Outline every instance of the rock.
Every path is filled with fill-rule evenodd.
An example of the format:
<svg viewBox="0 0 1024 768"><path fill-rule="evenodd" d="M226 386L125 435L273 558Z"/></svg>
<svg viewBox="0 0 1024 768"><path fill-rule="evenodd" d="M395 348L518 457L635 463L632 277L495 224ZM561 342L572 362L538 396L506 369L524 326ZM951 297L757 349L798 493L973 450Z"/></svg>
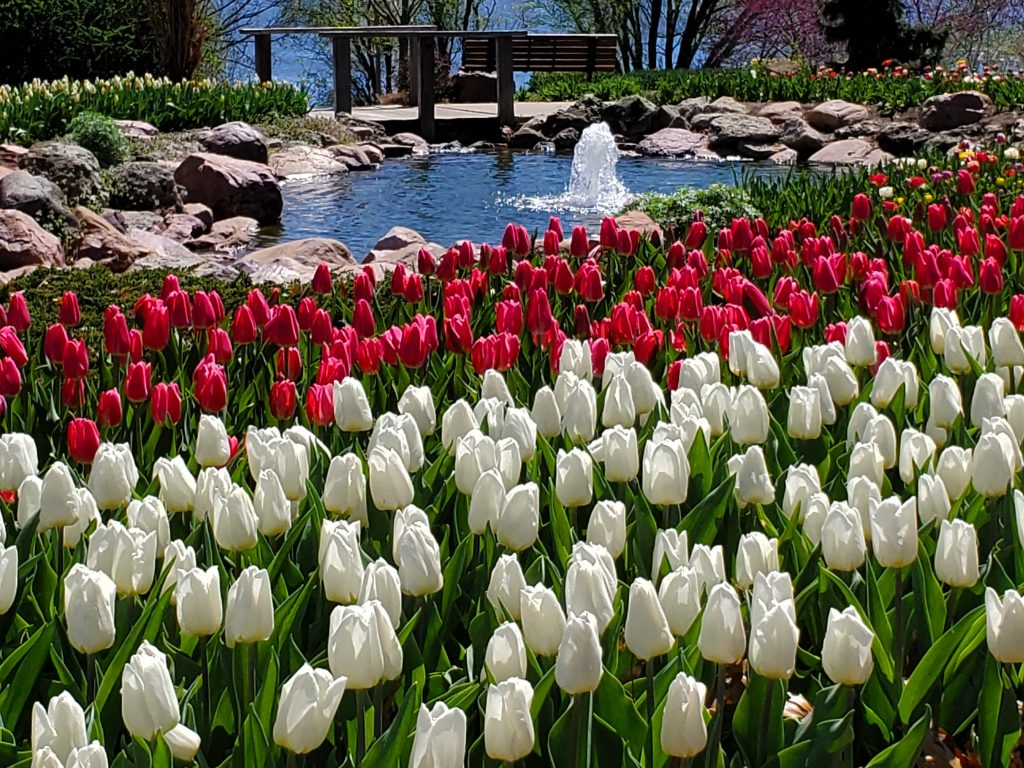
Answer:
<svg viewBox="0 0 1024 768"><path fill-rule="evenodd" d="M852 138L838 141L831 143L809 157L809 162L836 165L863 164L867 165L874 164L891 157L863 139Z"/></svg>
<svg viewBox="0 0 1024 768"><path fill-rule="evenodd" d="M178 243L183 243L199 237L206 233L207 227L200 219L188 214L168 214L164 219L163 226L158 233L162 236Z"/></svg>
<svg viewBox="0 0 1024 768"><path fill-rule="evenodd" d="M460 70L452 76L455 95L454 101L458 103L493 103L497 101L497 74L488 72L465 72Z"/></svg>
<svg viewBox="0 0 1024 768"><path fill-rule="evenodd" d="M615 220L619 227L630 230L638 230L644 235L649 236L656 235L660 237L661 233L661 229L653 219L647 214L641 211L636 210L632 210L616 216Z"/></svg>
<svg viewBox="0 0 1024 768"><path fill-rule="evenodd" d="M930 97L920 106L919 121L921 127L931 131L942 131L976 123L986 117L992 106L992 101L988 96L976 91L965 91L954 93L942 94Z"/></svg>
<svg viewBox="0 0 1024 768"><path fill-rule="evenodd" d="M129 268L137 259L156 254L157 250L132 239L126 234L120 231L111 223L101 216L80 205L74 212L79 221L79 237L76 253L76 259L89 259L95 262L103 262L112 272L119 273Z"/></svg>
<svg viewBox="0 0 1024 768"><path fill-rule="evenodd" d="M574 148L579 141L580 137L580 132L575 128L569 127L564 129L554 136L553 141L556 150L570 150Z"/></svg>
<svg viewBox="0 0 1024 768"><path fill-rule="evenodd" d="M11 169L18 169L20 166L20 161L23 156L27 155L29 150L21 146L10 144L0 144L0 167L5 167Z"/></svg>
<svg viewBox="0 0 1024 768"><path fill-rule="evenodd" d="M748 112L747 107L730 96L722 96L709 103L706 111L720 113L732 113L745 114Z"/></svg>
<svg viewBox="0 0 1024 768"><path fill-rule="evenodd" d="M688 124L686 120L681 114L677 107L670 105L662 105L651 119L650 126L651 133L666 128L686 128Z"/></svg>
<svg viewBox="0 0 1024 768"><path fill-rule="evenodd" d="M785 124L794 119L802 119L803 115L803 107L799 102L793 101L785 101L783 102L775 102L769 103L757 110L756 114L778 124Z"/></svg>
<svg viewBox="0 0 1024 768"><path fill-rule="evenodd" d="M5 271L33 265L64 266L64 253L60 242L56 237L45 230L29 215L17 210L0 210L0 270Z"/></svg>
<svg viewBox="0 0 1024 768"><path fill-rule="evenodd" d="M61 222L68 226L76 226L77 222L69 209L65 206L63 193L54 183L45 178L19 170L8 173L0 181L0 208L18 210L40 221L57 223Z"/></svg>
<svg viewBox="0 0 1024 768"><path fill-rule="evenodd" d="M31 264L33 265L27 265L4 272L0 272L0 285L10 285L19 279L28 276L38 269L39 265Z"/></svg>
<svg viewBox="0 0 1024 768"><path fill-rule="evenodd" d="M414 230L401 226L397 226L392 228L381 238L376 242L364 259L362 263L369 263L387 258L388 254L410 248L415 247L417 252L419 248L426 244L425 238Z"/></svg>
<svg viewBox="0 0 1024 768"><path fill-rule="evenodd" d="M44 176L57 185L71 204L96 204L102 202L104 192L99 163L93 154L86 149L74 144L59 142L47 142L34 145L20 160L21 167L35 175Z"/></svg>
<svg viewBox="0 0 1024 768"><path fill-rule="evenodd" d="M214 222L214 216L212 210L206 205L199 203L186 203L183 207L184 213L193 216L201 221L204 225L205 229L204 231L208 231Z"/></svg>
<svg viewBox="0 0 1024 768"><path fill-rule="evenodd" d="M391 143L403 146L407 146L411 148L411 154L420 155L428 154L430 150L428 142L420 136L410 132L403 132L390 137Z"/></svg>
<svg viewBox="0 0 1024 768"><path fill-rule="evenodd" d="M322 238L310 238L264 248L247 254L235 262L236 266L248 275L254 283L266 281L281 283L288 283L296 281L307 282L311 280L319 263L323 262L331 266L354 266L356 263L347 247L338 241Z"/></svg>
<svg viewBox="0 0 1024 768"><path fill-rule="evenodd" d="M790 148L786 148L771 156L768 160L773 163L779 165L792 164L798 162L799 156L796 150Z"/></svg>
<svg viewBox="0 0 1024 768"><path fill-rule="evenodd" d="M284 178L316 176L348 172L348 166L336 157L332 150L300 144L283 149L270 156L269 167L279 176Z"/></svg>
<svg viewBox="0 0 1024 768"><path fill-rule="evenodd" d="M257 219L261 223L269 223L279 220L283 205L282 193L274 173L269 167L258 163L207 153L193 153L180 164L174 174L175 179L187 192L187 201L203 203L209 206L217 218L227 218L235 216L245 216Z"/></svg>
<svg viewBox="0 0 1024 768"><path fill-rule="evenodd" d="M405 265L406 269L414 271L418 268L418 255L421 248L427 248L439 261L446 249L435 243L427 244L411 244L403 248L377 253L372 251L361 264L375 267L379 266L385 269L401 264Z"/></svg>
<svg viewBox="0 0 1024 768"><path fill-rule="evenodd" d="M163 216L158 213L150 211L110 211L103 214L104 218L124 234L133 229L155 233L163 229L165 225Z"/></svg>
<svg viewBox="0 0 1024 768"><path fill-rule="evenodd" d="M923 146L932 135L926 130L913 123L907 122L894 122L883 127L875 138L880 148L897 156L903 157L912 155Z"/></svg>
<svg viewBox="0 0 1024 768"><path fill-rule="evenodd" d="M637 151L643 155L661 157L705 157L715 155L708 147L708 141L705 135L694 133L688 130L679 128L665 128L642 139L637 146Z"/></svg>
<svg viewBox="0 0 1024 768"><path fill-rule="evenodd" d="M109 173L110 183L110 197L109 204L113 207L131 210L151 210L177 208L181 203L173 172L162 164L154 162L135 161L124 163L114 167Z"/></svg>
<svg viewBox="0 0 1024 768"><path fill-rule="evenodd" d="M651 123L658 111L658 107L654 103L639 95L630 95L604 105L601 114L602 119L608 123L612 131L635 140L651 132Z"/></svg>
<svg viewBox="0 0 1024 768"><path fill-rule="evenodd" d="M754 144L742 142L737 146L737 150L742 157L757 160L765 160L788 148L781 143L761 144Z"/></svg>
<svg viewBox="0 0 1024 768"><path fill-rule="evenodd" d="M797 118L785 124L780 137L781 143L794 150L802 157L806 157L818 151L829 142L828 138L807 124L803 119Z"/></svg>
<svg viewBox="0 0 1024 768"><path fill-rule="evenodd" d="M923 153L945 153L953 150L958 147L960 142L963 137L961 132L949 131L932 134L923 147Z"/></svg>
<svg viewBox="0 0 1024 768"><path fill-rule="evenodd" d="M387 143L382 143L378 145L386 158L397 158L410 156L412 153L412 147L407 145Z"/></svg>
<svg viewBox="0 0 1024 768"><path fill-rule="evenodd" d="M222 252L230 252L251 244L258 232L259 224L255 219L241 216L226 219L215 222L207 233L183 243L189 249L195 251L212 250Z"/></svg>
<svg viewBox="0 0 1024 768"><path fill-rule="evenodd" d="M678 111L683 118L690 121L695 115L708 111L708 106L711 102L710 98L705 96L700 96L683 100L677 106Z"/></svg>
<svg viewBox="0 0 1024 768"><path fill-rule="evenodd" d="M135 120L114 120L115 125L118 127L122 135L126 138L146 141L151 140L159 135L159 130L154 126L147 122Z"/></svg>
<svg viewBox="0 0 1024 768"><path fill-rule="evenodd" d="M379 165L383 163L386 156L379 146L371 143L362 143L355 146L366 155L370 162Z"/></svg>
<svg viewBox="0 0 1024 768"><path fill-rule="evenodd" d="M139 259L129 268L128 272L133 272L150 269L161 270L168 270L179 273L186 271L197 277L215 279L229 282L238 278L240 273L227 259L221 259L198 255L186 250L183 254L177 251L173 254L163 253L146 256Z"/></svg>
<svg viewBox="0 0 1024 768"><path fill-rule="evenodd" d="M517 149L532 149L538 144L546 140L545 136L537 130L525 125L515 132L511 137L509 141L509 147Z"/></svg>
<svg viewBox="0 0 1024 768"><path fill-rule="evenodd" d="M736 114L722 114L715 117L711 122L709 126L711 134L709 145L715 149L719 147L735 147L741 144L758 144L775 141L780 136L780 130L768 119L756 116Z"/></svg>
<svg viewBox="0 0 1024 768"><path fill-rule="evenodd" d="M230 122L200 133L196 137L199 143L207 152L264 164L268 162L268 143L266 137L258 130L245 122Z"/></svg>
<svg viewBox="0 0 1024 768"><path fill-rule="evenodd" d="M473 143L467 147L467 151L472 152L488 152L497 150L500 146L494 142L481 140Z"/></svg>
<svg viewBox="0 0 1024 768"><path fill-rule="evenodd" d="M161 234L135 229L129 229L127 234L130 239L153 251L158 254L174 257L190 257L194 254L178 242Z"/></svg>
<svg viewBox="0 0 1024 768"><path fill-rule="evenodd" d="M356 145L335 145L329 149L339 161L345 164L350 171L372 170L378 167L383 159L381 154L381 161L373 160L370 155L362 146Z"/></svg>
<svg viewBox="0 0 1024 768"><path fill-rule="evenodd" d="M837 99L824 102L816 106L804 114L804 118L810 126L816 129L826 131L833 131L838 128L865 120L870 117L870 112L866 107Z"/></svg>

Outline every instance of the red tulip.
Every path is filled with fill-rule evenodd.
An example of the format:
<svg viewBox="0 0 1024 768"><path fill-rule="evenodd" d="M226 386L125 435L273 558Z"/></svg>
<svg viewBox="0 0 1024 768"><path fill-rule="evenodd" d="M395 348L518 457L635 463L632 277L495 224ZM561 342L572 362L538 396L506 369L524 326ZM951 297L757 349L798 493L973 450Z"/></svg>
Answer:
<svg viewBox="0 0 1024 768"><path fill-rule="evenodd" d="M326 310L318 309L315 314L310 329L310 339L312 343L317 345L328 344L333 340L334 330L330 315Z"/></svg>
<svg viewBox="0 0 1024 768"><path fill-rule="evenodd" d="M652 330L641 335L634 341L633 350L636 360L646 366L662 346L664 336L662 330Z"/></svg>
<svg viewBox="0 0 1024 768"><path fill-rule="evenodd" d="M1024 215L1020 215L1011 218L1009 226L1009 240L1010 248L1015 251L1024 250Z"/></svg>
<svg viewBox="0 0 1024 768"><path fill-rule="evenodd" d="M887 235L890 240L894 242L901 242L905 241L906 236L912 227L912 222L906 218L898 215L894 215L887 221Z"/></svg>
<svg viewBox="0 0 1024 768"><path fill-rule="evenodd" d="M9 357L0 358L0 396L11 397L18 395L22 386L22 378L20 370L13 359Z"/></svg>
<svg viewBox="0 0 1024 768"><path fill-rule="evenodd" d="M145 348L158 351L163 349L168 345L170 332L169 317L167 306L161 302L153 304L146 314L143 326L142 337L143 344Z"/></svg>
<svg viewBox="0 0 1024 768"><path fill-rule="evenodd" d="M434 274L437 268L435 259L432 253L424 248L418 250L417 259L417 270L419 274L429 276Z"/></svg>
<svg viewBox="0 0 1024 768"><path fill-rule="evenodd" d="M1004 284L1002 269L999 262L993 258L986 258L981 261L979 269L979 277L978 281L981 291L988 294L998 294L1002 292Z"/></svg>
<svg viewBox="0 0 1024 768"><path fill-rule="evenodd" d="M852 219L859 221L863 221L870 218L872 210L870 199L864 193L859 193L853 198L852 209Z"/></svg>
<svg viewBox="0 0 1024 768"><path fill-rule="evenodd" d="M245 345L253 342L257 339L258 329L252 311L247 305L241 305L236 308L231 327L231 336L235 344Z"/></svg>
<svg viewBox="0 0 1024 768"><path fill-rule="evenodd" d="M599 240L601 248L606 249L615 249L619 246L618 225L613 217L606 217L601 221Z"/></svg>
<svg viewBox="0 0 1024 768"><path fill-rule="evenodd" d="M425 363L430 351L426 325L421 316L417 316L422 322L413 321L405 326L402 333L401 343L398 349L398 356L401 363L408 368L419 368Z"/></svg>
<svg viewBox="0 0 1024 768"><path fill-rule="evenodd" d="M622 255L634 255L636 244L629 231L620 228L617 232L617 243L615 250Z"/></svg>
<svg viewBox="0 0 1024 768"><path fill-rule="evenodd" d="M71 291L63 293L58 316L58 322L65 327L73 327L78 325L81 320L81 316L78 298L77 294Z"/></svg>
<svg viewBox="0 0 1024 768"><path fill-rule="evenodd" d="M881 299L876 311L876 321L880 330L884 333L893 335L901 333L905 326L905 313L903 301L900 296L886 296Z"/></svg>
<svg viewBox="0 0 1024 768"><path fill-rule="evenodd" d="M944 205L936 204L930 204L927 210L928 224L930 231L940 231L945 229L948 224L948 213L947 209Z"/></svg>
<svg viewBox="0 0 1024 768"><path fill-rule="evenodd" d="M14 328L19 333L24 333L29 327L31 323L31 318L27 303L22 292L19 291L11 294L7 312L7 323Z"/></svg>
<svg viewBox="0 0 1024 768"><path fill-rule="evenodd" d="M584 226L576 226L572 229L569 252L571 256L578 258L582 258L586 257L590 249L589 240Z"/></svg>
<svg viewBox="0 0 1024 768"><path fill-rule="evenodd" d="M368 271L364 270L356 274L353 283L353 297L357 300L361 298L369 301L373 300L376 287L374 274L372 270Z"/></svg>
<svg viewBox="0 0 1024 768"><path fill-rule="evenodd" d="M985 237L984 254L986 258L994 259L1001 267L1005 265L1007 260L1007 249L1001 238L997 235L988 233Z"/></svg>
<svg viewBox="0 0 1024 768"><path fill-rule="evenodd" d="M210 327L207 333L207 348L209 353L213 354L216 362L223 364L231 360L233 352L232 343L228 334L224 329L217 327Z"/></svg>
<svg viewBox="0 0 1024 768"><path fill-rule="evenodd" d="M276 420L283 421L292 419L297 406L297 389L294 381L285 380L276 382L271 386L269 396L269 409Z"/></svg>
<svg viewBox="0 0 1024 768"><path fill-rule="evenodd" d="M665 322L674 323L679 314L679 291L673 287L666 287L659 290L656 298L654 312L656 317Z"/></svg>
<svg viewBox="0 0 1024 768"><path fill-rule="evenodd" d="M1024 294L1018 294L1011 297L1009 308L1009 318L1014 325L1019 330L1024 330Z"/></svg>
<svg viewBox="0 0 1024 768"><path fill-rule="evenodd" d="M269 320L270 314L270 308L267 300L262 292L258 289L253 289L248 292L246 302L246 307L248 308L257 327L262 328L266 325Z"/></svg>
<svg viewBox="0 0 1024 768"><path fill-rule="evenodd" d="M653 267L646 265L637 270L635 277L634 284L637 291L643 296L647 296L654 292L656 285L656 279Z"/></svg>
<svg viewBox="0 0 1024 768"><path fill-rule="evenodd" d="M333 279L329 267L326 263L322 262L318 264L311 282L311 289L316 293L322 295L330 295L333 291Z"/></svg>
<svg viewBox="0 0 1024 768"><path fill-rule="evenodd" d="M312 384L307 391L305 408L308 420L318 426L326 426L332 423L334 419L333 396L333 385Z"/></svg>
<svg viewBox="0 0 1024 768"><path fill-rule="evenodd" d="M956 309L958 304L958 288L952 280L944 279L937 282L933 289L933 305L940 308Z"/></svg>
<svg viewBox="0 0 1024 768"><path fill-rule="evenodd" d="M297 314L297 320L300 331L309 332L318 307L315 301L312 297L304 297L299 302Z"/></svg>
<svg viewBox="0 0 1024 768"><path fill-rule="evenodd" d="M494 275L500 275L508 272L508 251L503 247L496 247L490 250L487 261L486 268L488 273Z"/></svg>
<svg viewBox="0 0 1024 768"><path fill-rule="evenodd" d="M16 365L20 368L24 367L28 361L28 355L24 345L14 328L10 326L6 326L0 329L0 349L9 357L13 359Z"/></svg>
<svg viewBox="0 0 1024 768"><path fill-rule="evenodd" d="M177 383L168 383L160 382L153 386L150 402L152 419L159 424L176 424L181 420L182 402L179 388Z"/></svg>
<svg viewBox="0 0 1024 768"><path fill-rule="evenodd" d="M574 329L576 338L581 339L586 339L590 337L591 333L591 322L587 307L581 303L574 308ZM520 310L520 333L521 331L521 308Z"/></svg>
<svg viewBox="0 0 1024 768"><path fill-rule="evenodd" d="M165 301L172 293L181 291L180 281L175 274L167 274L162 282L161 299Z"/></svg>
<svg viewBox="0 0 1024 768"><path fill-rule="evenodd" d="M561 251L561 240L558 234L551 230L545 231L543 242L543 251L545 255L558 256Z"/></svg>
<svg viewBox="0 0 1024 768"><path fill-rule="evenodd" d="M355 303L352 324L360 338L364 338L372 336L376 334L376 320L369 302L364 299L358 299Z"/></svg>
<svg viewBox="0 0 1024 768"><path fill-rule="evenodd" d="M562 225L559 217L555 216L551 216L549 219L548 227L547 231L555 233L560 242L564 237Z"/></svg>
<svg viewBox="0 0 1024 768"><path fill-rule="evenodd" d="M907 279L901 282L900 287L900 296L905 306L911 306L920 302L921 298L921 291L920 286L917 281Z"/></svg>
<svg viewBox="0 0 1024 768"><path fill-rule="evenodd" d="M590 341L590 349L592 361L592 369L595 376L599 377L603 376L607 356L610 350L610 346L607 338L592 338Z"/></svg>
<svg viewBox="0 0 1024 768"><path fill-rule="evenodd" d="M276 354L276 370L278 378L286 379L296 381L301 377L302 371L302 361L297 347L281 347Z"/></svg>
<svg viewBox="0 0 1024 768"><path fill-rule="evenodd" d="M516 250L517 236L517 230L516 225L510 222L506 225L502 239L502 247L514 252Z"/></svg>
<svg viewBox="0 0 1024 768"><path fill-rule="evenodd" d="M132 329L129 333L129 351L128 360L132 362L138 362L142 360L143 354L143 333L137 329Z"/></svg>
<svg viewBox="0 0 1024 768"><path fill-rule="evenodd" d="M151 365L147 362L139 362L137 363L129 363L126 376L125 385L126 398L131 403L142 403L149 397L151 390Z"/></svg>
<svg viewBox="0 0 1024 768"><path fill-rule="evenodd" d="M65 378L61 390L61 403L70 409L77 409L84 405L85 397L85 388L84 381L77 379Z"/></svg>
<svg viewBox="0 0 1024 768"><path fill-rule="evenodd" d="M792 321L798 328L807 329L813 327L818 322L820 309L819 294L798 290L790 296L789 308Z"/></svg>
<svg viewBox="0 0 1024 768"><path fill-rule="evenodd" d="M773 268L769 250L764 246L757 246L749 249L749 254L751 262L751 274L756 279L763 279L768 277L772 274Z"/></svg>
<svg viewBox="0 0 1024 768"><path fill-rule="evenodd" d="M82 379L88 374L89 366L88 350L85 341L80 339L70 339L66 342L63 357L63 370L65 378L76 380Z"/></svg>
<svg viewBox="0 0 1024 768"><path fill-rule="evenodd" d="M359 341L355 353L355 360L361 371L366 374L376 374L379 370L383 356L383 350L381 340L374 338L369 339L364 339Z"/></svg>
<svg viewBox="0 0 1024 768"><path fill-rule="evenodd" d="M697 287L688 287L680 290L678 296L679 301L678 316L684 320L690 322L695 322L701 319L703 307L703 300L701 292Z"/></svg>
<svg viewBox="0 0 1024 768"><path fill-rule="evenodd" d="M585 302L593 303L601 300L605 294L600 269L592 259L583 263L577 272L575 282L576 291Z"/></svg>
<svg viewBox="0 0 1024 768"><path fill-rule="evenodd" d="M192 309L190 297L187 292L178 290L170 294L164 302L168 310L170 323L171 327L178 329L188 328L192 326Z"/></svg>
<svg viewBox="0 0 1024 768"><path fill-rule="evenodd" d="M130 351L129 331L126 318L118 307L112 305L107 307L104 317L104 344L106 352L112 357L119 359L127 357Z"/></svg>
<svg viewBox="0 0 1024 768"><path fill-rule="evenodd" d="M123 413L121 397L117 389L115 388L100 393L98 398L97 407L97 421L100 426L114 428L120 425L123 419Z"/></svg>
<svg viewBox="0 0 1024 768"><path fill-rule="evenodd" d="M675 360L669 365L667 375L667 382L669 390L672 391L678 389L683 360Z"/></svg>
<svg viewBox="0 0 1024 768"><path fill-rule="evenodd" d="M92 463L101 441L98 427L93 420L85 418L75 418L69 422L67 429L67 441L69 454L74 461L87 464Z"/></svg>
<svg viewBox="0 0 1024 768"><path fill-rule="evenodd" d="M298 345L300 331L297 317L295 312L290 305L277 305L271 310L269 319L263 329L264 340L277 346L284 347L293 347Z"/></svg>
<svg viewBox="0 0 1024 768"><path fill-rule="evenodd" d="M193 298L192 324L195 329L205 330L210 328L217 324L217 313L210 295L203 291L196 291Z"/></svg>
<svg viewBox="0 0 1024 768"><path fill-rule="evenodd" d="M421 302L424 297L424 288L422 279L419 274L410 274L407 279L403 296L406 302L413 304Z"/></svg>
<svg viewBox="0 0 1024 768"><path fill-rule="evenodd" d="M683 245L688 250L697 249L701 248L707 237L708 231L707 226L703 220L694 220L690 225Z"/></svg>
<svg viewBox="0 0 1024 768"><path fill-rule="evenodd" d="M466 354L473 345L473 336L468 316L461 314L456 314L444 319L445 346L453 354Z"/></svg>
<svg viewBox="0 0 1024 768"><path fill-rule="evenodd" d="M515 236L515 242L514 253L518 256L527 256L533 251L533 244L528 231L525 226L520 225L516 227Z"/></svg>
<svg viewBox="0 0 1024 768"><path fill-rule="evenodd" d="M827 343L837 342L841 344L845 344L847 332L847 324L844 322L839 322L834 324L830 324L825 327L824 338Z"/></svg>
<svg viewBox="0 0 1024 768"><path fill-rule="evenodd" d="M521 303L517 301L501 301L497 303L495 308L496 316L495 328L498 333L510 333L517 336L521 334L523 325L523 311Z"/></svg>
<svg viewBox="0 0 1024 768"><path fill-rule="evenodd" d="M960 193L967 195L972 194L975 190L975 180L972 174L967 169L962 169L957 172L957 188Z"/></svg>
<svg viewBox="0 0 1024 768"><path fill-rule="evenodd" d="M531 292L526 310L526 327L533 336L538 337L547 332L555 323L554 317L551 310L547 294L544 290L537 289Z"/></svg>

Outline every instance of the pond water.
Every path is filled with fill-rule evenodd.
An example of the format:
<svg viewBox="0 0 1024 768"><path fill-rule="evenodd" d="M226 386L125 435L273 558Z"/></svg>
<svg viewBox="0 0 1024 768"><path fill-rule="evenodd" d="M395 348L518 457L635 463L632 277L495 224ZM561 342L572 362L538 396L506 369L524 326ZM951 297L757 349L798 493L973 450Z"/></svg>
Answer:
<svg viewBox="0 0 1024 768"><path fill-rule="evenodd" d="M587 200L572 199L567 192L573 160L572 156L504 151L431 155L387 160L378 170L304 180L285 181L283 188L285 205L280 228L263 230L262 237L267 244L311 237L329 237L345 243L358 260L393 226L402 225L416 230L427 239L447 246L464 237L477 242L500 242L505 225L511 221L525 225L531 231L545 228L550 214L559 214L567 231L572 224L594 225L624 202L622 189L594 206ZM618 160L617 174L627 196L645 191L670 192L685 186L705 188L715 183L733 184L746 168L761 174L785 175L787 168L774 165L724 161L720 162L624 157Z"/></svg>

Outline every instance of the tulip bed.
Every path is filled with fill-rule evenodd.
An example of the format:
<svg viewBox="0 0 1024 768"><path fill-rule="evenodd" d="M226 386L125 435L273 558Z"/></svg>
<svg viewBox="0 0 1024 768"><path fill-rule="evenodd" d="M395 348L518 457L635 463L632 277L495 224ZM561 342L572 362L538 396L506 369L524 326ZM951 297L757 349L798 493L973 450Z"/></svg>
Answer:
<svg viewBox="0 0 1024 768"><path fill-rule="evenodd" d="M459 244L437 261L424 250L417 269L332 276L326 266L299 292L184 289L172 274L153 295L122 296L89 328L102 296L70 293L45 310L15 289L0 318L0 500L0 763L11 766L94 768L101 766L535 766L904 766L955 754L963 765L1004 766L1019 761L1021 668L1024 644L1024 497L1018 489L1024 419L1023 197L1015 194L1013 154L967 149L941 166L896 165L870 178L848 207L821 223L798 218L779 230L745 218L711 234L698 213L678 243L604 222L599 233L563 232L556 219L540 239L511 224L498 246Z"/></svg>

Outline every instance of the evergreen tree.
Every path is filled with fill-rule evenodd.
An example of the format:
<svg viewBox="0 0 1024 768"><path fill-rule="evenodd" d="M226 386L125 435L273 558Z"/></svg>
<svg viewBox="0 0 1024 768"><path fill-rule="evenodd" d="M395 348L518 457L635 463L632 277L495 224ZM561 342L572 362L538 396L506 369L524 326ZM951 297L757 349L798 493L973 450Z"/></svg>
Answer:
<svg viewBox="0 0 1024 768"><path fill-rule="evenodd" d="M860 71L870 67L878 67L884 60L892 59L902 63L922 65L934 62L941 53L947 35L945 31L911 27L904 19L904 9L901 0L823 0L822 12L826 25L826 36L832 42L845 43L847 48L846 68L851 71Z"/></svg>

